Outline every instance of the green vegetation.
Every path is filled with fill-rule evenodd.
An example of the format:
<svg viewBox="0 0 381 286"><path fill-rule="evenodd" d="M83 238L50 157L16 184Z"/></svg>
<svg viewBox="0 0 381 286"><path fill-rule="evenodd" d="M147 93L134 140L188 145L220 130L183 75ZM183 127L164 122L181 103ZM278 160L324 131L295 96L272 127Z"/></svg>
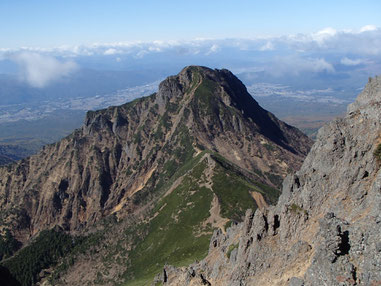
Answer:
<svg viewBox="0 0 381 286"><path fill-rule="evenodd" d="M159 124L155 133L153 133L153 137L158 141L162 140L164 138L164 134L163 130L168 131L172 126L171 118L170 114L177 113L179 110L181 106L175 103L168 102L166 105L166 110L163 115L159 118Z"/></svg>
<svg viewBox="0 0 381 286"><path fill-rule="evenodd" d="M238 249L239 245L239 243L235 243L237 244L233 244L229 245L228 249L226 253L226 256L230 259L231 254L234 249Z"/></svg>
<svg viewBox="0 0 381 286"><path fill-rule="evenodd" d="M164 130L168 130L170 129L172 125L171 118L168 111L166 111L160 119L160 126L164 127Z"/></svg>
<svg viewBox="0 0 381 286"><path fill-rule="evenodd" d="M137 105L137 104L145 101L150 99L155 96L156 96L156 93L154 93L148 96L138 98L124 104L119 107L122 108L127 111L127 110L131 109ZM101 111L97 110L99 111L88 111L88 115L89 113L90 112L98 113ZM108 109L104 109L102 110L106 110Z"/></svg>
<svg viewBox="0 0 381 286"><path fill-rule="evenodd" d="M242 221L247 208L255 209L256 206L250 192L255 191L262 193L269 201L275 200L280 195L278 191L265 185L249 180L240 172L238 167L227 161L220 156L209 151L203 151L194 158L193 154L190 135L185 127L178 130L175 146L184 146L173 151L174 157L164 164L164 170L161 175L162 181L160 188L150 192L166 193L168 194L160 199L151 214L151 219L148 224L139 226L139 233L144 236L130 236L135 242L135 248L129 252L129 262L128 269L124 276L127 285L146 285L152 282L153 277L159 272L166 263L171 265L180 266L188 265L198 259L202 259L207 253L212 230L211 225L203 224L210 215L209 211L213 197L213 192L217 195L221 208L221 215L230 219L225 228L234 221ZM216 163L214 170L212 191L203 185L207 180L205 173L208 161L200 159L207 153L211 154ZM172 192L168 193L170 187L181 176L182 181ZM239 245L233 247L230 252Z"/></svg>
<svg viewBox="0 0 381 286"><path fill-rule="evenodd" d="M210 237L212 233L208 226L203 227L202 223L210 215L209 212L213 195L211 191L205 187L201 187L200 184L205 181L204 171L206 167L206 161L201 161L194 164L182 179L182 183L169 194L161 199L153 211L154 217L149 224L147 231L148 235L129 253L130 261L133 261L125 275L127 279L127 285L144 285L148 281L152 281L153 276L161 270L165 263L177 266L188 265L197 259L201 259L207 254Z"/></svg>
<svg viewBox="0 0 381 286"><path fill-rule="evenodd" d="M158 196L163 193L162 188L169 184L169 182L173 182L178 175L174 176L176 172L178 174L180 173L177 171L182 169L187 168L190 162L194 162L193 158L194 150L192 144L192 139L190 135L187 127L181 122L178 127L175 131L172 138L174 138L173 140L165 145L162 150L168 154L173 155L167 161L163 162L163 171L155 177L151 177L148 183L152 182L152 180L155 180L155 188L146 188L141 191L136 193L133 197L133 201L135 205L142 204L147 202L155 196Z"/></svg>
<svg viewBox="0 0 381 286"><path fill-rule="evenodd" d="M66 273L69 267L73 266L75 261L79 255L87 254L88 255L93 255L98 252L97 248L101 247L105 247L104 239L104 235L108 230L110 226L116 223L113 217L108 217L101 220L98 224L98 228L102 228L99 230L86 236L75 237L71 237L73 243L71 248L59 259L51 265L57 264L54 269L54 271L49 278L50 283L55 286L56 280L64 273Z"/></svg>
<svg viewBox="0 0 381 286"><path fill-rule="evenodd" d="M254 186L256 186L260 193L265 196L269 203L271 204L275 204L277 201L280 195L280 191L279 190L264 184L257 182L252 182Z"/></svg>
<svg viewBox="0 0 381 286"><path fill-rule="evenodd" d="M140 130L135 134L134 135L134 143L138 145L138 147L141 143L142 135L141 137L141 132Z"/></svg>
<svg viewBox="0 0 381 286"><path fill-rule="evenodd" d="M266 143L263 145L268 151L273 152L277 149L271 144Z"/></svg>
<svg viewBox="0 0 381 286"><path fill-rule="evenodd" d="M266 177L276 186L280 188L281 188L283 180L284 179L280 176L270 172L265 172Z"/></svg>
<svg viewBox="0 0 381 286"><path fill-rule="evenodd" d="M59 258L67 254L74 246L76 242L71 236L60 231L50 230L44 230L39 235L30 245L22 249L13 257L2 262L2 266L6 267L15 278L24 286L31 285L37 282L37 277L41 270L56 264Z"/></svg>
<svg viewBox="0 0 381 286"><path fill-rule="evenodd" d="M0 261L9 257L12 256L15 251L18 250L21 245L12 235L10 231L7 228L4 235L0 235Z"/></svg>
<svg viewBox="0 0 381 286"><path fill-rule="evenodd" d="M289 205L289 209L292 213L297 214L303 214L307 215L309 213L306 210L294 203L290 206Z"/></svg>
<svg viewBox="0 0 381 286"><path fill-rule="evenodd" d="M219 166L215 169L215 173L213 177L213 188L218 198L221 205L221 215L224 217L230 218L237 221L241 221L244 216L246 210L250 208L252 209L256 209L256 205L254 200L250 194L251 187L241 180L240 181L239 175L228 171Z"/></svg>
<svg viewBox="0 0 381 286"><path fill-rule="evenodd" d="M60 230L54 229L42 231L30 244L19 251L13 256L2 261L0 265L6 267L10 272L23 286L32 285L38 281L38 274L44 269L56 266L50 279L53 284L56 279L71 266L73 265L77 255L90 251L90 255L94 253L96 247L103 239L103 234L104 230L96 232L85 237L74 237L67 234ZM15 247L15 242L12 243ZM102 222L105 223L106 219Z"/></svg>
<svg viewBox="0 0 381 286"><path fill-rule="evenodd" d="M272 203L276 201L279 195L279 191L266 185L254 181L250 181L247 177L240 173L238 168L218 155L213 153L213 157L219 164L216 166L213 178L213 189L217 196L221 205L221 216L238 221L242 221L246 210L250 208L254 210L257 208L256 204L250 192L255 191L260 193Z"/></svg>
<svg viewBox="0 0 381 286"><path fill-rule="evenodd" d="M213 109L214 108L218 108L218 104L214 101L216 101L216 96L215 98L214 93L218 86L216 82L207 79L203 79L200 85L199 85L195 91L195 99L199 102L195 105L200 108L203 114L210 114L210 113Z"/></svg>
<svg viewBox="0 0 381 286"><path fill-rule="evenodd" d="M377 161L381 162L381 143L379 144L378 145L374 152L374 155L377 160Z"/></svg>
<svg viewBox="0 0 381 286"><path fill-rule="evenodd" d="M192 74L192 78L191 85L186 91L186 93L188 93L194 89L200 81L202 78L202 77L197 67L190 67L190 70Z"/></svg>
<svg viewBox="0 0 381 286"><path fill-rule="evenodd" d="M163 174L161 178L161 182L159 182L158 189L162 186L165 179L171 178L182 165L186 164L186 162L192 161L194 150L192 144L192 139L189 133L188 129L184 124L180 124L180 126L176 130L174 136L175 140L170 145L166 144L163 149L169 154L173 153L173 159L170 160L166 162L165 161ZM180 146L175 148L174 146Z"/></svg>
<svg viewBox="0 0 381 286"><path fill-rule="evenodd" d="M232 226L233 222L234 221L230 220L226 222L224 226L224 227L225 232L228 228Z"/></svg>

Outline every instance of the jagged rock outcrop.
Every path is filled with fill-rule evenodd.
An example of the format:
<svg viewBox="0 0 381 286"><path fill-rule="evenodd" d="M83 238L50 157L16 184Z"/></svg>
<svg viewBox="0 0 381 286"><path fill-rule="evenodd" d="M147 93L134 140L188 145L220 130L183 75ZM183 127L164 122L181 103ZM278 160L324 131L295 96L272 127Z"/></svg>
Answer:
<svg viewBox="0 0 381 286"><path fill-rule="evenodd" d="M319 130L317 140L299 171L284 180L282 194L277 205L265 209L253 211L248 210L244 222L233 226L224 234L219 230L215 232L211 240L209 254L204 260L185 268L177 268L166 266L163 271L166 277L164 285L288 285L292 286L327 285L381 285L381 163L374 153L381 142L381 77L376 77L370 80L355 102L349 106L347 115L330 123ZM159 275L156 280L164 281Z"/></svg>

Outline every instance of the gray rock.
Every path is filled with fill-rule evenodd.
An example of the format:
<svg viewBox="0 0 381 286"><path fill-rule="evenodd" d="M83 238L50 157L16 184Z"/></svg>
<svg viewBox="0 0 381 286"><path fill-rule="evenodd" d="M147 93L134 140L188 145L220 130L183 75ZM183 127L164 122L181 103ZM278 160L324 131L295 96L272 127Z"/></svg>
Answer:
<svg viewBox="0 0 381 286"><path fill-rule="evenodd" d="M289 282L289 286L304 286L304 282L303 279L301 279L296 277L292 277Z"/></svg>

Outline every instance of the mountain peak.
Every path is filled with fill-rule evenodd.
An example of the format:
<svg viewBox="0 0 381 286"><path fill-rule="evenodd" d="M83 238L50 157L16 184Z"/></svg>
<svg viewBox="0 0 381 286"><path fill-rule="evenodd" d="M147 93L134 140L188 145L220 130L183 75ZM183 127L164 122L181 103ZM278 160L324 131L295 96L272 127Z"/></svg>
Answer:
<svg viewBox="0 0 381 286"><path fill-rule="evenodd" d="M227 90L236 89L239 87L239 91L242 95L248 93L245 87L240 80L229 71L225 69L212 69L207 67L201 66L187 66L181 70L179 74L169 77L161 83L159 87L159 92L162 88L166 94L169 91L173 94L173 90L168 90L168 87L172 88L177 87L185 94L195 91L199 85L201 85L206 82L212 82L216 84L207 86L208 89L225 87ZM220 93L216 93L217 96Z"/></svg>
<svg viewBox="0 0 381 286"><path fill-rule="evenodd" d="M277 119L274 115L260 107L253 97L249 94L245 86L236 76L226 69L212 69L200 66L187 66L177 75L169 77L160 84L156 99L158 104L164 109L168 104L183 105L189 105L196 115L195 119L199 121L200 125L205 125L205 120L200 120L200 118L208 118L209 123L214 122L214 126L208 124L202 128L210 134L222 133L234 129L239 132L238 125L232 126L228 126L238 121L241 117L252 122L252 132L256 133L260 133L272 141L294 153L298 153L300 150L307 151L303 146L308 146L312 143L300 132ZM284 134L292 134L286 131L292 129L296 131L295 136L289 137ZM291 147L294 143L298 146Z"/></svg>
<svg viewBox="0 0 381 286"><path fill-rule="evenodd" d="M128 245L123 244L128 253L128 258L133 266L125 277L138 277L146 274L146 268L150 268L150 275L160 268L162 263L171 262L174 256L187 260L200 257L208 245L207 239L212 235L212 228L223 227L229 220L238 221L243 219L245 209L258 207L275 202L282 179L291 170L298 170L311 145L310 139L299 131L279 120L273 115L261 108L248 92L240 80L227 70L214 70L203 67L191 66L182 70L178 75L169 77L161 83L158 92L122 105L88 113L84 126L55 144L47 146L38 154L6 168L0 168L0 228L6 224L12 226L11 231L20 242L26 242L45 229L58 225L69 233L84 233L105 222L117 220L121 223L108 225L108 233L116 234L112 241L129 241ZM159 242L169 251L158 254ZM197 253L191 253L188 249L198 249ZM170 242L176 236L176 243Z"/></svg>
<svg viewBox="0 0 381 286"><path fill-rule="evenodd" d="M255 175L257 180L273 187L279 187L281 179L289 169L296 170L311 146L311 140L298 130L277 119L274 115L261 108L248 92L240 80L227 70L214 70L204 67L190 66L185 68L177 75L169 77L161 83L157 93L120 106L89 112L83 127L58 143L45 147L42 152L34 157L25 160L24 165L32 164L25 171L38 168L40 182L44 182L47 174L55 180L39 187L46 190L57 204L48 206L58 212L51 218L41 216L35 226L35 230L40 230L48 224L53 225L58 223L70 229L78 229L83 223L90 224L100 219L102 211L106 215L122 205L123 198L137 194L149 183L157 184L157 178L163 170L163 162L172 162L172 166L179 166L184 159L189 158L201 150L209 150L216 152L241 168L260 175ZM21 188L16 180L10 185L0 187L18 189L28 191L37 184L31 173L26 185ZM70 193L76 200L68 202L61 193ZM82 209L70 210L74 203L87 205ZM57 162L65 162L61 171L55 170ZM47 167L36 162L50 162ZM8 171L2 170L4 176L8 176ZM74 213L66 216L65 212ZM27 209L32 213L36 211Z"/></svg>
<svg viewBox="0 0 381 286"><path fill-rule="evenodd" d="M206 77L212 78L216 80L224 74L230 74L234 76L231 72L226 69L213 69L203 66L191 65L183 68L178 75L181 76L188 76L200 75L205 78Z"/></svg>

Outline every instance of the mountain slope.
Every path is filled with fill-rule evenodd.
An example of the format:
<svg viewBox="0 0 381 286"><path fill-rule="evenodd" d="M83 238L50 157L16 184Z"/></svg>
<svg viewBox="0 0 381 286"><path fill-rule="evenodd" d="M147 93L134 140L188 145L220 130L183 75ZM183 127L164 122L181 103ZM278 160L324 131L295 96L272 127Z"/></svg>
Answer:
<svg viewBox="0 0 381 286"><path fill-rule="evenodd" d="M345 118L336 120L320 129L317 140L299 171L294 175L288 176L283 184L283 189L277 205L265 209L247 212L244 222L228 229L226 235L219 230L215 231L210 243L209 254L205 259L186 268L165 267L156 279L166 285L288 285L292 286L327 285L380 285L381 281L381 167L381 77L371 79L356 101L348 107L348 112Z"/></svg>
<svg viewBox="0 0 381 286"><path fill-rule="evenodd" d="M10 229L18 241L25 242L42 231L56 226L72 235L87 235L84 242L79 238L78 244L70 246L75 254L75 263L64 280L75 284L83 280L95 281L97 273L112 269L123 276L115 277L116 273L102 279L118 281L144 279L147 268L153 266L146 279L151 279L166 260L179 266L202 257L206 254L209 239L214 228L222 228L230 221L241 221L247 208L263 207L276 201L278 194L277 188L285 174L299 167L311 144L310 139L294 128L278 120L270 113L262 109L247 92L243 84L227 70L213 70L202 67L191 66L162 82L157 93L120 106L88 113L83 127L56 144L45 146L40 153L12 165L0 168L0 220L3 228ZM90 263L82 253L93 251L92 271L78 266ZM140 257L147 249L151 255L156 251L161 251L156 260L146 261L148 256ZM185 233L173 243L173 234L181 232ZM111 257L109 264L101 261L105 257ZM86 273L79 273L83 268ZM118 269L110 267L117 265Z"/></svg>

